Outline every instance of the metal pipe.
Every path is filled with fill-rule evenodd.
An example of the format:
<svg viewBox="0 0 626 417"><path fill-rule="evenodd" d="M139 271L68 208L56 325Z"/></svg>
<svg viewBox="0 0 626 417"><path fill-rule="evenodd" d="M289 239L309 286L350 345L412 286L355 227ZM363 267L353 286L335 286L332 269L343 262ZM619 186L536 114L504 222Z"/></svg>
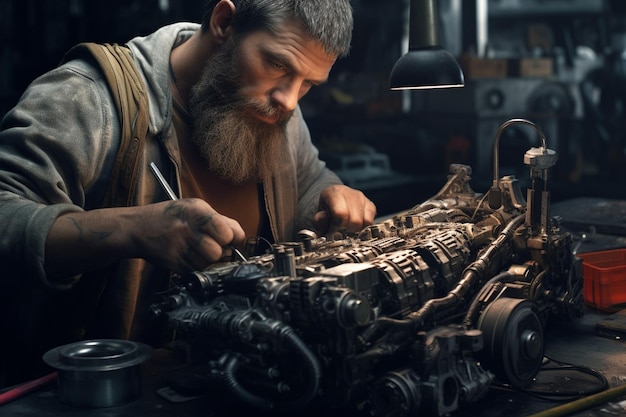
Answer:
<svg viewBox="0 0 626 417"><path fill-rule="evenodd" d="M151 161L150 167L154 175L161 186L168 196L169 200L177 200L178 198L173 190L160 171L155 163Z"/></svg>
<svg viewBox="0 0 626 417"><path fill-rule="evenodd" d="M409 27L409 50L432 47L436 46L440 46L440 38L438 22L438 9L437 0L411 0L409 14L410 18Z"/></svg>
<svg viewBox="0 0 626 417"><path fill-rule="evenodd" d="M524 119L510 119L502 124L499 128L496 134L494 142L493 151L493 188L499 188L499 144L500 138L504 130L510 126L514 124L524 124L530 126L537 134L540 140L541 144L542 151L545 152L547 147L546 144L546 140L545 136L541 130L535 124L528 120Z"/></svg>
<svg viewBox="0 0 626 417"><path fill-rule="evenodd" d="M560 417L603 403L620 396L626 394L626 384L621 385L596 394L592 395L568 403L528 416L529 417Z"/></svg>

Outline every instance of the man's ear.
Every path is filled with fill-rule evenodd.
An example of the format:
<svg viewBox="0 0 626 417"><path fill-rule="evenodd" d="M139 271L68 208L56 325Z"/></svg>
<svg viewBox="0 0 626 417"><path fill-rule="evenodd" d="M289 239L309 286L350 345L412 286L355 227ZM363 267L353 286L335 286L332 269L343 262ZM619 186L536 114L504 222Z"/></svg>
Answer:
<svg viewBox="0 0 626 417"><path fill-rule="evenodd" d="M227 37L227 30L230 26L232 22L232 19L236 11L236 8L232 1L228 0L221 0L215 7L209 19L209 31L212 38L221 44Z"/></svg>

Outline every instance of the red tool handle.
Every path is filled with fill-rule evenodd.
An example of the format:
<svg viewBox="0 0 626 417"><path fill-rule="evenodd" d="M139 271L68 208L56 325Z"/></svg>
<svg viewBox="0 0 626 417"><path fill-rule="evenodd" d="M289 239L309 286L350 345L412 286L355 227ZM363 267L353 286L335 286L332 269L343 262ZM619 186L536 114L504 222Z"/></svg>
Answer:
<svg viewBox="0 0 626 417"><path fill-rule="evenodd" d="M0 394L0 406L14 400L40 388L56 380L57 376L57 372L54 372L34 380L26 382L8 390Z"/></svg>

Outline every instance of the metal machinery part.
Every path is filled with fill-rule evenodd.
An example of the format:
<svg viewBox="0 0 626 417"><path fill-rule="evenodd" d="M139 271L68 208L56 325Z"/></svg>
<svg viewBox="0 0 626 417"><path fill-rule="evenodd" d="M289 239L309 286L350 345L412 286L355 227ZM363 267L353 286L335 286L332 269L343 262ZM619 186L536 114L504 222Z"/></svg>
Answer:
<svg viewBox="0 0 626 417"><path fill-rule="evenodd" d="M67 404L91 408L116 406L138 398L141 394L141 375L140 364L149 358L152 352L150 347L141 343L115 339L98 339L77 342L57 347L46 352L43 357L44 361L49 365L57 369L58 377L58 391L60 399Z"/></svg>
<svg viewBox="0 0 626 417"><path fill-rule="evenodd" d="M548 169L557 161L555 152L546 148L543 133L527 119L513 119L502 125L495 142L506 127L518 123L531 125L541 137L541 147L529 149L523 160L530 169L532 184L525 199L515 176L495 178L493 187L485 194L475 193L469 184L471 167L452 164L447 182L435 196L401 213L364 229L357 235L321 237L304 230L299 241L274 244L265 254L220 264L181 277L180 289L152 307L154 313L168 322L194 353L193 359L209 365L208 377L254 408L289 413L318 405L326 409L351 409L377 416L445 415L482 398L495 381L521 387L528 385L539 370L544 354L544 329L550 322L569 321L583 314L581 261L572 254L572 236L560 228L559 219L549 217Z"/></svg>

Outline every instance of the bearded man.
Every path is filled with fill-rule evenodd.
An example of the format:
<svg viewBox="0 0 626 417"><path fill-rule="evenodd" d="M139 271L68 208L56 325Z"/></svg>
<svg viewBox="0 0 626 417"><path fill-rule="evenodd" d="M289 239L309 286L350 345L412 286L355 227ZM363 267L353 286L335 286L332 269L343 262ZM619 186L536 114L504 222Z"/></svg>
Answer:
<svg viewBox="0 0 626 417"><path fill-rule="evenodd" d="M154 294L167 290L173 275L200 270L230 254L233 247L242 251L248 238L261 237L270 242L293 241L301 228L325 234L342 229L353 233L372 223L377 209L362 192L347 187L320 161L297 103L311 88L325 82L335 61L348 53L352 30L352 11L348 0L208 0L201 24L181 23L166 26L147 36L134 39L127 43L149 96L149 136L141 150L134 194L126 206L109 207L102 204L121 141L122 128L113 99L98 67L88 59L72 59L34 81L0 125L0 250L4 271L0 276L0 324L4 341L0 353L0 387L37 376L46 370L40 356L52 347L86 338L124 338L156 345L162 341L162 329L152 326L147 313ZM148 167L154 163L177 195L169 200Z"/></svg>

